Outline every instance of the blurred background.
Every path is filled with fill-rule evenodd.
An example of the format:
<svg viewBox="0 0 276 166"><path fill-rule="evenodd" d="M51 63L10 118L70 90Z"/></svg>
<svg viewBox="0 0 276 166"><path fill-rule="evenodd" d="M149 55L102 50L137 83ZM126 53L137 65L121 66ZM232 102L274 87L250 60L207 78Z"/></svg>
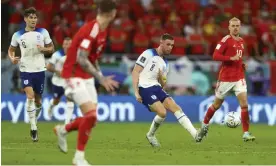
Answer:
<svg viewBox="0 0 276 166"><path fill-rule="evenodd" d="M276 104L276 0L118 0L118 10L117 17L110 27L107 47L100 61L104 75L115 74L117 80L121 83L119 88L110 95L104 89L97 85L97 89L99 94L97 116L98 121L92 140L88 145L86 153L88 160L95 164L111 165L139 164L153 165L202 164L233 165L250 164L275 164L275 152ZM63 123L65 118L66 103L64 98L54 109L52 120L49 116L47 111L52 95L51 72L46 72L45 86L42 103L43 108L38 120L40 142L36 144L30 143L29 135L29 120L25 105L26 97L21 88L18 66L12 64L7 56L12 34L25 26L22 14L25 8L33 6L38 10L38 27L47 28L53 40L56 50L61 49L61 45L65 37L72 37L82 25L91 20L95 19L98 0L1 0L1 127L1 137L2 164L11 165L19 164L24 165L67 165L71 164L76 135L68 135L69 155L60 155L56 147L56 139L51 130L57 123ZM175 39L175 45L172 55L168 56L170 68L166 90L174 99L197 128L200 126L206 111L214 99L214 92L220 62L212 61L212 54L216 45L228 32L228 20L233 17L238 17L242 23L240 35L244 38L246 51L243 57L248 67L246 74L248 90L248 108L250 116L250 130L257 138L256 143L243 143L241 139L241 125L236 129L231 129L224 126L222 122L229 111L241 111L235 95L230 93L210 122L220 125L212 125L212 131L206 140L201 144L195 144L185 130L179 126L173 114L168 113L163 127L157 134L162 144L162 149L152 150L147 143L144 136L155 114L148 111L145 106L137 102L133 95L131 71L140 53L146 49L158 46L160 35L167 32L173 35ZM72 119L82 115L79 109L75 107ZM18 48L16 55L21 56Z"/></svg>
<svg viewBox="0 0 276 166"><path fill-rule="evenodd" d="M170 69L166 89L172 96L203 96L207 97L213 95L220 63L212 60L212 54L217 43L223 37L228 34L228 22L230 18L237 17L242 21L242 25L240 33L245 42L246 49L244 60L248 66L246 75L249 97L262 96L264 101L268 100L275 104L275 97L270 97L276 95L276 0L270 0L118 0L118 12L116 18L110 27L107 47L101 59L101 67L105 75L114 74L121 85L111 96L133 95L132 80L130 73L137 58L145 49L158 46L160 34L169 33L175 37L175 46L169 59ZM1 64L1 94L22 94L18 66L12 65L7 56L7 52L12 34L19 29L25 26L22 13L26 7L34 6L38 11L38 27L47 28L54 42L56 50L60 49L64 37L73 37L80 27L87 22L95 19L96 14L97 0L1 0L2 13ZM52 94L51 73L47 72L46 83L44 95ZM107 94L102 88L98 86L98 94ZM205 98L194 98L201 101ZM126 100L133 100L129 96ZM20 55L19 48L17 55Z"/></svg>

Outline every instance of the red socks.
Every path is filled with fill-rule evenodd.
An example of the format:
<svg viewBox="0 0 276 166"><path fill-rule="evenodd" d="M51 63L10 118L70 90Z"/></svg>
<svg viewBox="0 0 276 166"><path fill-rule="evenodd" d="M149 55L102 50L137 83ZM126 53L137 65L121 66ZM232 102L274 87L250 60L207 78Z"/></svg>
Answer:
<svg viewBox="0 0 276 166"><path fill-rule="evenodd" d="M89 138L90 133L92 128L96 123L97 119L96 114L96 110L92 110L94 111L90 111L85 114L79 125L78 132L79 130L78 135L77 150L82 151L84 151L86 145Z"/></svg>
<svg viewBox="0 0 276 166"><path fill-rule="evenodd" d="M83 118L84 117L81 117L77 118L72 122L66 125L65 126L65 130L68 132L75 131L73 130L78 130L79 125L81 122Z"/></svg>
<svg viewBox="0 0 276 166"><path fill-rule="evenodd" d="M213 116L216 111L216 110L212 104L208 109L206 114L204 118L204 122L203 120L204 124L209 124L209 122Z"/></svg>
<svg viewBox="0 0 276 166"><path fill-rule="evenodd" d="M242 108L241 109L241 121L243 129L243 132L247 132L249 129L249 116L248 107L244 107Z"/></svg>
<svg viewBox="0 0 276 166"><path fill-rule="evenodd" d="M240 109L242 110L241 113L241 121L243 129L243 132L247 132L249 129L249 118L248 107L244 107ZM211 105L208 109L208 110L204 118L204 124L209 124L209 122L213 116L216 111L213 105Z"/></svg>
<svg viewBox="0 0 276 166"><path fill-rule="evenodd" d="M96 110L93 110L88 112L82 117L80 117L76 119L72 122L68 124L65 126L65 130L68 132L76 130L78 130L78 137L77 146L77 150L82 151L84 151L86 145L89 138L90 133L92 128L96 123L97 119L96 114Z"/></svg>

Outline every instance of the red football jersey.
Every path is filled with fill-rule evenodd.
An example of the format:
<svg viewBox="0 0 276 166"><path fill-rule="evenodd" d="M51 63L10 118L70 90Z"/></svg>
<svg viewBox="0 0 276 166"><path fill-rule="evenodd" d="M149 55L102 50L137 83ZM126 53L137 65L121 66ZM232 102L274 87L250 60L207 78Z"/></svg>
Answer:
<svg viewBox="0 0 276 166"><path fill-rule="evenodd" d="M69 48L67 53L67 57L64 64L62 72L62 77L64 78L77 77L87 79L93 77L93 76L83 70L79 64L77 62L77 53L78 49L83 49L89 51L90 53L88 57L91 63L94 63L100 56L104 49L106 44L107 30L107 29L103 31L100 30L99 25L96 20L89 22L80 28L80 29L75 35L72 41L70 48Z"/></svg>
<svg viewBox="0 0 276 166"><path fill-rule="evenodd" d="M216 47L213 55L213 59L218 61L222 61L222 63L220 67L218 78L219 81L228 82L234 82L244 78L244 72L242 58L237 61L231 61L230 58L231 57L235 56L237 54L241 56L242 57L244 53L244 47L243 40L244 39L240 38L236 40L232 37L229 35L227 35L218 43Z"/></svg>

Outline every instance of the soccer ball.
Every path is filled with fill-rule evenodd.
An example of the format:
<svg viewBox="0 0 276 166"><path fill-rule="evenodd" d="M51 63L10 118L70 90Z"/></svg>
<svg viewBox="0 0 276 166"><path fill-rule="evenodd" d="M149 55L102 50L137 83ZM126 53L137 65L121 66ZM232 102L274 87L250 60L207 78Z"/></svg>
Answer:
<svg viewBox="0 0 276 166"><path fill-rule="evenodd" d="M240 116L238 112L235 112L231 111L233 112L228 112L225 117L225 121L224 121L227 127L231 128L235 128L239 126L241 124L241 120Z"/></svg>

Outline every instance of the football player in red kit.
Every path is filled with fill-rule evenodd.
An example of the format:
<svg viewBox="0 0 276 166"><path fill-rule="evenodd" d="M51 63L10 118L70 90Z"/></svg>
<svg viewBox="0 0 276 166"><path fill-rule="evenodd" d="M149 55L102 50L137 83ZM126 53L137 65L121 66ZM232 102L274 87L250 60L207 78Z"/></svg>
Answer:
<svg viewBox="0 0 276 166"><path fill-rule="evenodd" d="M65 61L61 75L65 80L65 95L76 103L80 108L84 116L76 119L72 122L66 125L57 125L54 130L58 138L58 144L61 151L66 153L68 151L67 146L66 135L70 132L78 130L77 150L73 159L73 165L89 165L84 156L85 147L88 141L91 130L95 125L97 120L96 112L97 106L97 92L95 86L95 78L107 91L111 91L118 87L118 82L113 80L112 76L106 77L103 76L99 67L98 60L106 44L107 28L116 15L116 5L114 1L110 0L101 0L98 5L98 13L96 19L87 23L76 33L68 50L67 57Z"/></svg>
<svg viewBox="0 0 276 166"><path fill-rule="evenodd" d="M220 108L224 100L224 99L228 92L233 91L237 97L241 108L241 119L243 131L243 137L242 137L244 141L254 141L256 138L249 133L249 116L248 109L247 92L247 88L245 78L245 65L242 60L242 58L244 51L244 43L243 38L239 37L239 33L241 25L241 21L237 18L233 17L229 22L229 28L230 34L226 36L218 43L216 47L213 55L213 59L217 61L221 61L222 63L219 71L218 80L215 92L215 99L212 105L208 109L203 121L202 124L199 135L201 135L201 137L206 136L209 126L209 122L213 116L216 111Z"/></svg>

